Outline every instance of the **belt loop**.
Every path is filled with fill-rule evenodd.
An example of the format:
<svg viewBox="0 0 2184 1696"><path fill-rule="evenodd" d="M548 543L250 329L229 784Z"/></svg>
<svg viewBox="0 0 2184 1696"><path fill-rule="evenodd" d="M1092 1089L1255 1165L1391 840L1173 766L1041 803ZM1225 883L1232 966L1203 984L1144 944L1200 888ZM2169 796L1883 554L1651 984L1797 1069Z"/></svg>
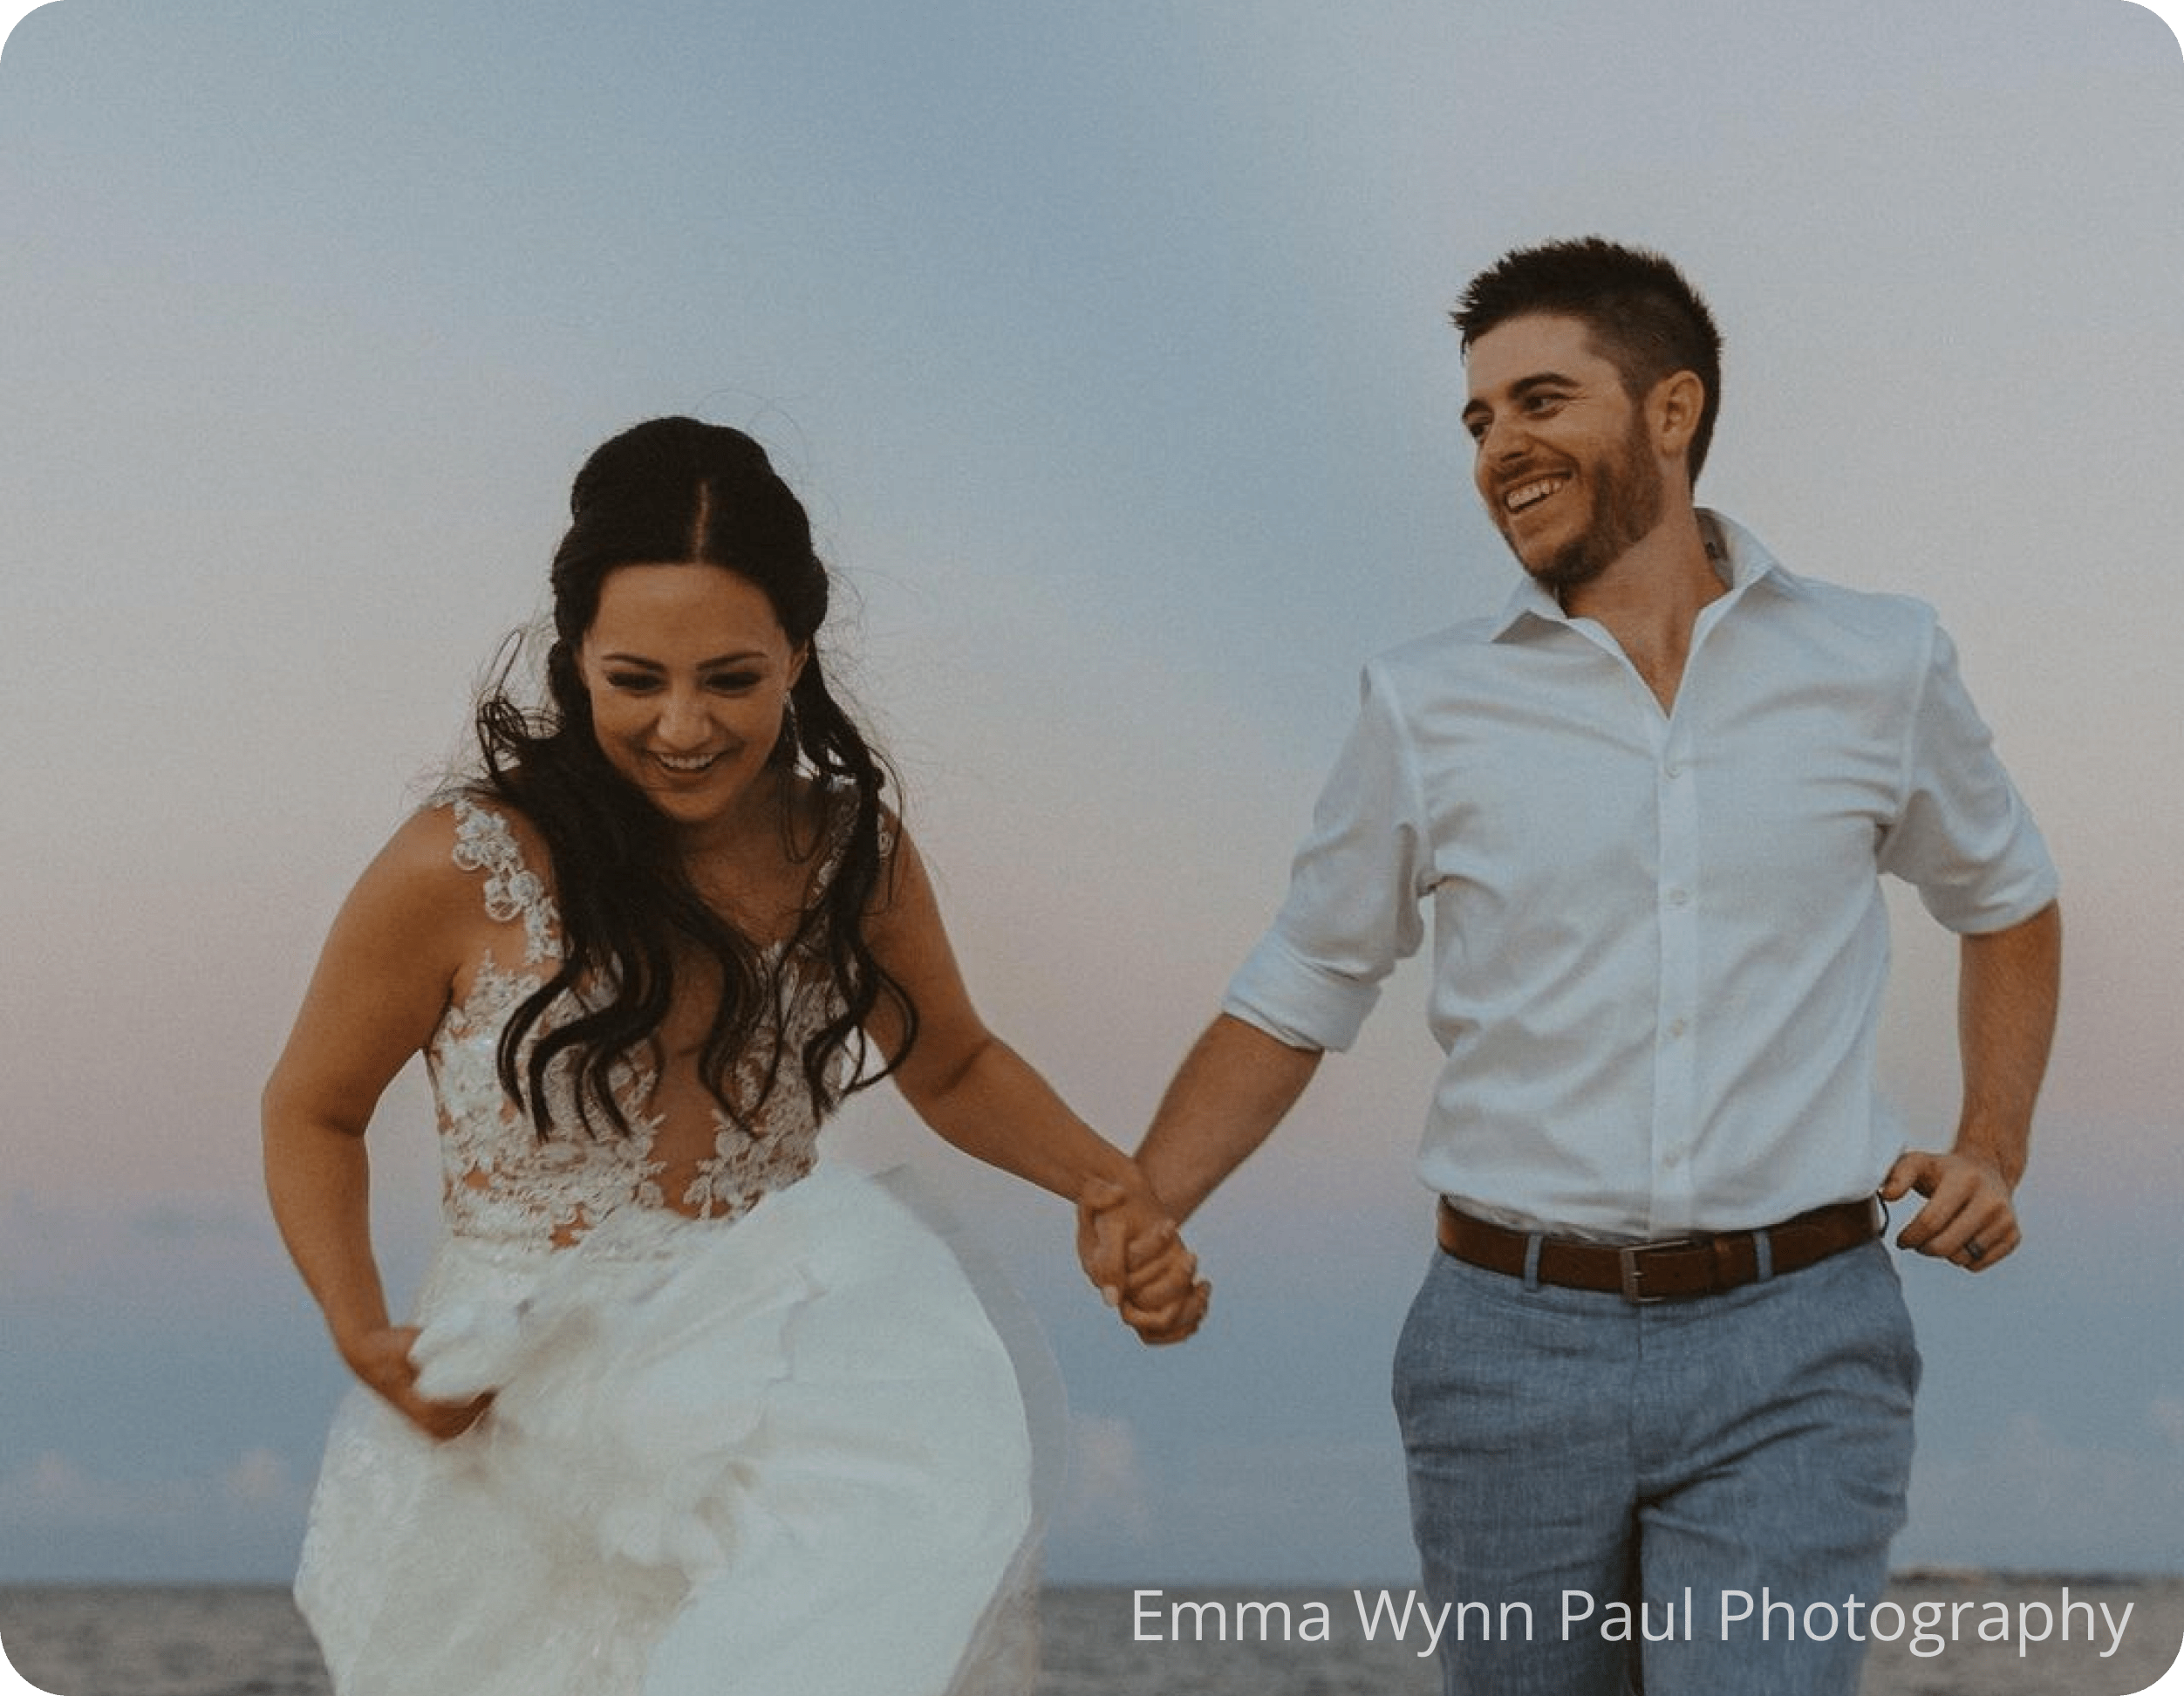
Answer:
<svg viewBox="0 0 2184 1696"><path fill-rule="evenodd" d="M1536 1292L1540 1287L1539 1267L1544 1240L1543 1234L1535 1232L1527 1234L1523 1272L1524 1285L1527 1292Z"/></svg>
<svg viewBox="0 0 2184 1696"><path fill-rule="evenodd" d="M1773 1275L1771 1234L1769 1228L1762 1227L1752 1231L1756 1261L1755 1280L1762 1283L1771 1281Z"/></svg>

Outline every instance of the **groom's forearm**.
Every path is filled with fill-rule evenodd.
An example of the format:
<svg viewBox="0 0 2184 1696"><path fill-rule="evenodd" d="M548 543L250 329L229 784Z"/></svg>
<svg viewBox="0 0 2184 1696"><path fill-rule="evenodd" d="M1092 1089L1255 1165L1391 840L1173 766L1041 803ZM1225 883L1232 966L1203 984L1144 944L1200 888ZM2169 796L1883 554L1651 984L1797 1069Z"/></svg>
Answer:
<svg viewBox="0 0 2184 1696"><path fill-rule="evenodd" d="M1186 1217L1264 1141L1298 1099L1317 1070L1322 1051L1289 1046L1245 1022L1223 1013L1201 1035L1171 1081L1136 1158L1161 1201L1179 1222Z"/></svg>

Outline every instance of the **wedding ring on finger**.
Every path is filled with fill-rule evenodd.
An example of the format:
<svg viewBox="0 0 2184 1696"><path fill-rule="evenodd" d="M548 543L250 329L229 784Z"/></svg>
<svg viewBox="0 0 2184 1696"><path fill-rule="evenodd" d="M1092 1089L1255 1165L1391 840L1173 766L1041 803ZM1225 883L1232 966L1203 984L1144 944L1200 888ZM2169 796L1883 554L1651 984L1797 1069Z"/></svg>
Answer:
<svg viewBox="0 0 2184 1696"><path fill-rule="evenodd" d="M1965 1244L1964 1251L1969 1261L1976 1264L1983 1260L1986 1253L1985 1247L1974 1238Z"/></svg>

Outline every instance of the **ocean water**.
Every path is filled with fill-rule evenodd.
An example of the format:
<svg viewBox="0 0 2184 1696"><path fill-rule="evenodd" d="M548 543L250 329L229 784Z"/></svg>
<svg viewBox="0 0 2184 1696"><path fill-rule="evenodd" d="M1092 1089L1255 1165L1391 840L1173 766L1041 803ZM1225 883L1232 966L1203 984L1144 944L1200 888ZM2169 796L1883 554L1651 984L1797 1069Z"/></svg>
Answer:
<svg viewBox="0 0 2184 1696"><path fill-rule="evenodd" d="M1044 1671L1034 1696L1438 1696L1438 1681L1417 1629L1397 1642L1385 1625L1370 1638L1362 1626L1355 1592L1347 1590L1174 1588L1148 1597L1124 1588L1053 1588L1043 1596ZM1873 1645L1860 1696L2133 1696L2160 1681L2184 1646L2184 1581L1968 1574L1903 1577L1887 1595L1905 1613L1901 1639ZM0 1587L0 1645L18 1674L53 1696L331 1696L316 1648L284 1590L269 1588ZM2088 1639L2084 1611L2072 1611L2072 1641L2063 1643L2056 1626L2066 1589L2071 1604L2091 1604L2095 1622L2129 1615L2119 1640L2103 1624ZM1930 1623L1925 1655L1911 1652L1921 1618Z"/></svg>

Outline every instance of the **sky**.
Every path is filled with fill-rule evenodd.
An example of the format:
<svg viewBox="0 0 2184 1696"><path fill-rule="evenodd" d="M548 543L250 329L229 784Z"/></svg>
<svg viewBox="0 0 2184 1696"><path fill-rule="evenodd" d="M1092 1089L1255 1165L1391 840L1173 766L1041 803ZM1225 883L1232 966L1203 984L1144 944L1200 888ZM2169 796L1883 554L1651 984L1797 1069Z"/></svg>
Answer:
<svg viewBox="0 0 2184 1696"><path fill-rule="evenodd" d="M1516 571L1471 496L1451 304L1467 277L1512 246L1594 231L1669 251L1705 291L1728 334L1723 417L1700 496L1752 528L1794 571L1930 599L2063 869L2069 940L2064 1018L2022 1201L2025 1248L1981 1279L1906 1258L1927 1368L1905 1563L2184 1571L2184 1281L2172 1224L2184 1180L2175 990L2184 780L2173 658L2184 633L2174 507L2184 445L2184 53L2160 15L2124 0L1387 3L582 0L57 0L22 18L0 54L0 1580L283 1580L343 1371L273 1233L259 1183L255 1104L336 904L374 850L462 748L469 697L505 635L537 613L572 471L596 442L643 416L688 411L757 434L806 500L845 592L831 656L895 759L973 993L990 1022L1126 1145L1272 911L1370 653L1502 600ZM829 1133L843 1159L913 1165L993 1248L1043 1322L1071 1394L1073 1471L1048 1544L1058 1583L1407 1583L1413 1563L1387 1378L1394 1334L1430 1254L1430 1204L1409 1169L1436 1063L1414 961L1279 1135L1193 1221L1214 1313L1184 1348L1143 1350L1082 1285L1061 1204L971 1166L875 1091ZM1883 1082L1928 1144L1955 1118L1953 942L1900 900ZM376 1230L391 1283L413 1289L436 1224L429 1104L406 1073L373 1126Z"/></svg>

